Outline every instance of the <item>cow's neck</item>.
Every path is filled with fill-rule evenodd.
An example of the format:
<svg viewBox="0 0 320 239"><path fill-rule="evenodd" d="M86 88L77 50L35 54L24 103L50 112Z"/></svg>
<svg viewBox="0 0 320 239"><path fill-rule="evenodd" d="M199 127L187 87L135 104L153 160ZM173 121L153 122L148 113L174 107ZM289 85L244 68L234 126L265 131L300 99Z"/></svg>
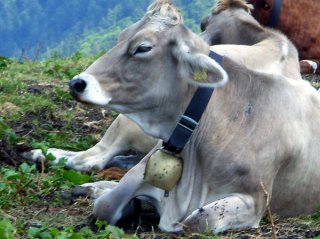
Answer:
<svg viewBox="0 0 320 239"><path fill-rule="evenodd" d="M140 112L126 114L126 116L135 122L143 129L145 133L154 137L167 141L177 124L181 116L187 107L193 95L196 90L196 87L185 83L187 87L181 87L185 89L176 100L172 100L169 102L164 101L164 102L159 103L158 107L150 109Z"/></svg>
<svg viewBox="0 0 320 239"><path fill-rule="evenodd" d="M270 37L270 32L266 30L257 24L253 22L247 21L242 21L240 25L239 32L241 32L241 34L237 34L238 40L238 42L234 42L233 44L252 45L256 44L264 40L269 37Z"/></svg>

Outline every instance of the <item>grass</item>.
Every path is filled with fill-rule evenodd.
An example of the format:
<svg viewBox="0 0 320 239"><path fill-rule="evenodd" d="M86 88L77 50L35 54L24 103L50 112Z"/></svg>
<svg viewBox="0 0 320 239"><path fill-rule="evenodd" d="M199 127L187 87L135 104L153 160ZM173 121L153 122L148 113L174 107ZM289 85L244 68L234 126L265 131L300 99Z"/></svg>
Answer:
<svg viewBox="0 0 320 239"><path fill-rule="evenodd" d="M6 60L6 66L1 68L0 73L0 116L9 126L14 127L22 122L33 128L33 135L39 137L21 137L22 143L32 144L40 141L44 144L53 147L58 147L65 146L70 149L79 150L89 147L94 142L90 135L79 137L69 137L74 133L69 131L74 128L74 123L83 110L78 104L73 101L68 91L68 82L72 76L78 74L89 65L93 62L96 57L81 59L78 53L73 57L64 59L54 58L46 61L38 62L26 62L22 63Z"/></svg>
<svg viewBox="0 0 320 239"><path fill-rule="evenodd" d="M47 147L55 147L79 151L91 147L104 132L105 123L101 124L101 129L83 129L84 123L91 120L90 115L94 115L103 119L99 109L90 109L76 103L69 94L68 87L68 82L74 75L78 74L95 60L99 56L88 58L82 58L77 52L73 57L64 59L56 58L39 62L25 62L21 63L1 57L0 64L0 142L6 142L13 147L24 144L29 147L42 149L45 154ZM74 225L85 223L92 209L92 202L87 199L80 199L70 206L70 199L64 200L61 196L61 191L67 190L76 185L97 180L96 176L84 174L71 170L64 169L63 159L60 164L52 166L47 165L40 172L35 164L24 162L15 167L3 163L0 172L0 239L16 238L127 238L135 236L126 236L121 229L108 225L103 229L101 225L96 233L87 227L76 229Z"/></svg>

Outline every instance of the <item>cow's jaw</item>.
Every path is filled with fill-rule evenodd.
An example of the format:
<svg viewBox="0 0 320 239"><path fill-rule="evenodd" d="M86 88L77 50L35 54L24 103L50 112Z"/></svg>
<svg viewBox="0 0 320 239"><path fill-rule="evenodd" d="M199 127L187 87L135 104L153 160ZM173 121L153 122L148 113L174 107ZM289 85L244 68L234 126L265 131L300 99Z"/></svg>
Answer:
<svg viewBox="0 0 320 239"><path fill-rule="evenodd" d="M96 78L92 75L85 73L81 73L81 74L76 76L71 80L69 84L70 86L70 91L74 98L79 101L85 103L101 106L107 106L112 99L109 93L104 91L99 83ZM80 85L82 84L86 85L83 87Z"/></svg>

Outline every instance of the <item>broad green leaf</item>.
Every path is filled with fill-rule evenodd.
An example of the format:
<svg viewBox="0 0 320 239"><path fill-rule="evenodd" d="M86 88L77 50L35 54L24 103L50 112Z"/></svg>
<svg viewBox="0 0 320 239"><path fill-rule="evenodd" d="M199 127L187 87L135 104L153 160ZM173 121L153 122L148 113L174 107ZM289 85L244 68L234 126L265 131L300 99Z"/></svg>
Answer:
<svg viewBox="0 0 320 239"><path fill-rule="evenodd" d="M53 239L54 238L49 231L43 231L45 232L41 232L39 235L39 238L44 239Z"/></svg>
<svg viewBox="0 0 320 239"><path fill-rule="evenodd" d="M36 227L30 227L28 230L27 235L28 233L28 237L32 237L30 238L37 237L40 233L41 229Z"/></svg>
<svg viewBox="0 0 320 239"><path fill-rule="evenodd" d="M19 171L25 173L30 173L36 171L36 166L34 165L30 165L26 163L22 163L19 167Z"/></svg>
<svg viewBox="0 0 320 239"><path fill-rule="evenodd" d="M105 230L105 231L110 233L111 234L111 238L119 238L119 239L123 238L125 234L123 230L115 226L109 225L108 225Z"/></svg>
<svg viewBox="0 0 320 239"><path fill-rule="evenodd" d="M56 159L56 157L51 153L49 153L45 155L46 159L46 160L51 161L57 160Z"/></svg>
<svg viewBox="0 0 320 239"><path fill-rule="evenodd" d="M0 221L0 238L3 239L13 239L15 238L14 233L15 235L15 230L13 226L8 219L4 219Z"/></svg>
<svg viewBox="0 0 320 239"><path fill-rule="evenodd" d="M13 170L6 170L4 174L4 178L8 180L14 180L19 178L20 177L20 173Z"/></svg>
<svg viewBox="0 0 320 239"><path fill-rule="evenodd" d="M2 183L0 183L0 192L5 190L6 188L6 184Z"/></svg>
<svg viewBox="0 0 320 239"><path fill-rule="evenodd" d="M75 184L81 184L89 182L90 178L90 176L88 175L82 174L79 172L72 170L64 170L63 174L63 178Z"/></svg>
<svg viewBox="0 0 320 239"><path fill-rule="evenodd" d="M0 118L0 139L1 139L7 134L7 130L11 129L10 128L4 121L4 120Z"/></svg>
<svg viewBox="0 0 320 239"><path fill-rule="evenodd" d="M18 142L18 138L16 134L11 130L10 129L7 133L8 140L10 144L16 144Z"/></svg>

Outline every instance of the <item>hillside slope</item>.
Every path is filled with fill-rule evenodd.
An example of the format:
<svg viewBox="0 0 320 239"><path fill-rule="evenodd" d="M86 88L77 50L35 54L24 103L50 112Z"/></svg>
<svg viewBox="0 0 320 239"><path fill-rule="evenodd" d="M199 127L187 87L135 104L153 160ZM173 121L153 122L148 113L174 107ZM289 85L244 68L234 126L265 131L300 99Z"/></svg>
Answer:
<svg viewBox="0 0 320 239"><path fill-rule="evenodd" d="M43 57L54 55L69 56L77 50L85 54L95 54L100 51L110 48L115 42L120 31L142 17L151 0L70 0L66 1L60 0L1 0L0 5L0 55L10 57L20 58L22 56L33 59L39 56ZM199 31L199 25L201 18L207 14L214 4L215 0L176 0L175 2L180 8L184 15L186 24L194 31Z"/></svg>

